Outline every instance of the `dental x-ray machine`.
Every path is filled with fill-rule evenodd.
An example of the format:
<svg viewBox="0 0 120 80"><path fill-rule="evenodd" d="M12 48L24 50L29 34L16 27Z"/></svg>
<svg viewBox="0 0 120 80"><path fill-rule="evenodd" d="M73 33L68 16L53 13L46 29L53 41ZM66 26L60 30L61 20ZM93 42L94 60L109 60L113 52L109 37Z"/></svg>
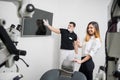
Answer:
<svg viewBox="0 0 120 80"><path fill-rule="evenodd" d="M108 30L106 31L105 44L106 60L106 65L105 69L106 75L106 80L120 80L120 0L114 0L111 8L111 14L110 12L111 16L111 20L108 21Z"/></svg>
<svg viewBox="0 0 120 80"><path fill-rule="evenodd" d="M111 10L110 12L111 18L108 22L108 28L106 32L105 39L105 49L106 59L105 66L100 66L100 70L102 70L104 75L104 72L106 76L101 76L101 78L99 74L98 77L100 78L96 80L120 80L120 0L113 0L112 7L111 5ZM104 77L106 78L103 78Z"/></svg>

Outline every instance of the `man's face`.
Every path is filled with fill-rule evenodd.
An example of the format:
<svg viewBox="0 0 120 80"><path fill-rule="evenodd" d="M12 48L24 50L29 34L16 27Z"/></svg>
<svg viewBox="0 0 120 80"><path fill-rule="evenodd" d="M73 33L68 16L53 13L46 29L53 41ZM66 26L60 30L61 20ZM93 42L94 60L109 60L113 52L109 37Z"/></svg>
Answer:
<svg viewBox="0 0 120 80"><path fill-rule="evenodd" d="M69 31L73 31L74 29L74 25L73 24L69 24L68 27L68 28Z"/></svg>

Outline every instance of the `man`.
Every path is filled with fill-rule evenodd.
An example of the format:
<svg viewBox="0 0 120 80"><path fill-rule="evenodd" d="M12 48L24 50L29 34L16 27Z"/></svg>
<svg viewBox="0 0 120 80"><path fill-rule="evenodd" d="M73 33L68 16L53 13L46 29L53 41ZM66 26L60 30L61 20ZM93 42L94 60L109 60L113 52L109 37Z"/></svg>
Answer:
<svg viewBox="0 0 120 80"><path fill-rule="evenodd" d="M61 34L61 40L60 53L61 53L60 56L60 61L59 68L61 68L61 66L64 60L67 59L71 61L72 61L75 56L75 52L77 55L78 51L77 40L77 36L75 32L74 34L74 30L76 25L74 22L69 22L68 28L67 29L59 28L59 29L52 27L54 26L49 25L49 24L48 20L43 20L45 26L49 27L47 28L54 32L58 34Z"/></svg>

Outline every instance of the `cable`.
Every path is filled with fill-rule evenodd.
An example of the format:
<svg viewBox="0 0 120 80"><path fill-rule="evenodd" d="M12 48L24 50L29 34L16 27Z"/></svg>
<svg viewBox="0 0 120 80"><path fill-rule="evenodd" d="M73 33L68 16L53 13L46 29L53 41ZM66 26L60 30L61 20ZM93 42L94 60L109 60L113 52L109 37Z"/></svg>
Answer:
<svg viewBox="0 0 120 80"><path fill-rule="evenodd" d="M29 66L22 58L18 58L21 60L25 63L28 68Z"/></svg>

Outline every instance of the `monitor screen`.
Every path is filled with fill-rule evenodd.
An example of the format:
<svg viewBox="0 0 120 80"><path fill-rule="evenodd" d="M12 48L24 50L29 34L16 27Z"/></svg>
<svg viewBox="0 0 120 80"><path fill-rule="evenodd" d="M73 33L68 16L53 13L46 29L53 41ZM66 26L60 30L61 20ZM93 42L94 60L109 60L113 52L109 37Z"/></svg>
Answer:
<svg viewBox="0 0 120 80"><path fill-rule="evenodd" d="M43 20L43 19L47 19L48 20L50 25L52 25L53 13L47 11L41 10L36 8L35 11L35 12L32 17L33 18L25 18L23 19L23 23L22 27L23 25L22 32L22 36L40 36L47 35L51 35L51 31L45 26L44 27Z"/></svg>

